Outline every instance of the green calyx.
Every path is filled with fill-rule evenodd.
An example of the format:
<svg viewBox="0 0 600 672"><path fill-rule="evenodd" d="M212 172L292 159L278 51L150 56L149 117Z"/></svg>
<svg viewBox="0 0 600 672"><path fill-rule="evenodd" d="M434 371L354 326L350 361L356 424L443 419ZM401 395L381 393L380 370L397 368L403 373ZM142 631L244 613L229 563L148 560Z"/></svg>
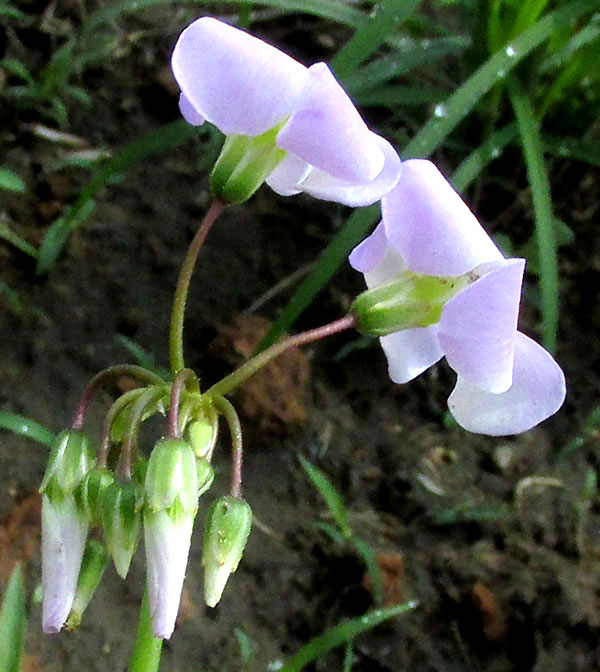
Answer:
<svg viewBox="0 0 600 672"><path fill-rule="evenodd" d="M68 629L73 630L79 627L84 613L96 590L110 561L110 557L104 545L99 541L93 539L89 539L86 545L79 574L76 591L69 616L66 624Z"/></svg>
<svg viewBox="0 0 600 672"><path fill-rule="evenodd" d="M445 303L469 284L468 276L444 277L422 275L404 270L393 282L365 291L356 298L351 307L351 312L358 317L358 329L362 334L372 336L383 336L402 330L428 326L439 322Z"/></svg>
<svg viewBox="0 0 600 672"><path fill-rule="evenodd" d="M47 468L39 491L45 494L51 499L59 499L64 496L74 493L85 477L95 464L95 455L89 437L81 430L66 429L59 434L52 449Z"/></svg>
<svg viewBox="0 0 600 672"><path fill-rule="evenodd" d="M199 487L196 457L190 444L183 440L167 438L158 441L150 456L147 467L145 479L145 486L146 504L154 512L173 510L173 514L179 515L180 511L194 515L197 511Z"/></svg>
<svg viewBox="0 0 600 672"><path fill-rule="evenodd" d="M276 136L286 120L279 124L263 134L255 137L236 135L227 136L224 145L211 174L211 187L215 196L226 203L235 204L243 202L250 198L285 156L286 152L276 145Z"/></svg>
<svg viewBox="0 0 600 672"><path fill-rule="evenodd" d="M122 484L115 481L103 491L101 501L102 521L107 547L113 559L117 571L122 578L126 577L132 559L138 545L141 532L143 499L143 494L139 486L132 482Z"/></svg>

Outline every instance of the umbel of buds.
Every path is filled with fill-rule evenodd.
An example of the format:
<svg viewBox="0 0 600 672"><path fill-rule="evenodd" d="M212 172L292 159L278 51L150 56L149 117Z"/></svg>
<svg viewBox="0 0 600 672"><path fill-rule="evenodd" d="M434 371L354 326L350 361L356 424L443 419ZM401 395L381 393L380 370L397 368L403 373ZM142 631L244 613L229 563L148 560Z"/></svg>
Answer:
<svg viewBox="0 0 600 672"><path fill-rule="evenodd" d="M89 438L82 431L69 429L62 432L53 447L46 472L40 488L42 495L42 588L43 592L42 621L44 633L55 633L60 631L66 620L73 604L89 526L89 516L81 502L78 490L84 479L96 462Z"/></svg>
<svg viewBox="0 0 600 672"><path fill-rule="evenodd" d="M229 577L236 570L240 561L250 532L252 515L250 507L242 498L227 496L218 499L212 505L207 517L202 561L205 569L204 584L204 595L206 604L211 607L217 606Z"/></svg>

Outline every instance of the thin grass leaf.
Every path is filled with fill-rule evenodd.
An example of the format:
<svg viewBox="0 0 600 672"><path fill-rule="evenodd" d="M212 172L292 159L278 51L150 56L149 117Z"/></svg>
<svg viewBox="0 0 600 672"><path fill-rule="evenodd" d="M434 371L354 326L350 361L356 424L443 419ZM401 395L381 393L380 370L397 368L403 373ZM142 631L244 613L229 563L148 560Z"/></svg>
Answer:
<svg viewBox="0 0 600 672"><path fill-rule="evenodd" d="M355 28L365 22L367 17L363 12L345 3L328 0L235 0L228 5L241 6L245 10L247 6L258 7L271 7L286 12L295 12L313 15ZM134 3L129 0L119 0L119 1L97 10L91 14L84 23L82 29L82 35L85 36L100 26L113 21L122 15L139 11L156 6L175 4L179 4L179 0L138 0ZM216 6L217 10L222 10L223 6L222 0L196 0L190 4L198 4L204 7Z"/></svg>
<svg viewBox="0 0 600 672"><path fill-rule="evenodd" d="M24 651L27 623L25 600L25 590L20 566L18 564L13 570L3 599L0 611L0 672L19 672Z"/></svg>
<svg viewBox="0 0 600 672"><path fill-rule="evenodd" d="M38 275L47 272L52 266L60 254L70 234L86 222L93 209L93 198L98 191L105 186L117 175L139 162L155 154L174 149L197 135L202 131L181 119L161 127L157 130L128 144L100 169L80 194L65 216L53 223L46 233L39 252L37 270Z"/></svg>
<svg viewBox="0 0 600 672"><path fill-rule="evenodd" d="M13 312L18 315L23 314L23 306L22 302L18 293L10 287L7 283L0 279L0 294L3 294L7 299Z"/></svg>
<svg viewBox="0 0 600 672"><path fill-rule="evenodd" d="M358 67L384 43L389 35L395 32L405 19L416 10L421 3L421 0L384 0L377 5L377 9L357 30L352 37L339 51L330 63L332 69L337 76L342 79Z"/></svg>
<svg viewBox="0 0 600 672"><path fill-rule="evenodd" d="M542 335L544 346L552 353L556 348L559 314L559 285L556 238L549 181L545 166L542 144L534 112L527 94L517 79L511 77L508 82L508 91L518 124L532 197L534 210L536 239L539 257L542 321Z"/></svg>
<svg viewBox="0 0 600 672"><path fill-rule="evenodd" d="M491 161L500 156L507 145L516 140L518 136L518 131L515 123L511 123L499 130L494 132L457 167L450 180L456 190L463 193L480 174Z"/></svg>
<svg viewBox="0 0 600 672"><path fill-rule="evenodd" d="M361 634L392 618L408 613L418 606L417 601L410 601L400 605L371 611L362 616L345 622L328 630L323 634L313 639L303 647L285 664L280 668L280 672L299 672L312 662L321 658L332 649L351 641Z"/></svg>
<svg viewBox="0 0 600 672"><path fill-rule="evenodd" d="M595 166L600 166L600 150L596 142L566 137L562 138L558 137L544 136L543 143L545 151L559 158L583 161Z"/></svg>
<svg viewBox="0 0 600 672"><path fill-rule="evenodd" d="M535 22L544 10L548 3L548 0L525 0L521 5L511 32L512 36L516 36Z"/></svg>
<svg viewBox="0 0 600 672"><path fill-rule="evenodd" d="M170 380L172 377L170 370L157 364L153 355L140 346L139 344L124 335L120 334L115 338L134 358L139 365L148 370L156 374L165 380Z"/></svg>
<svg viewBox="0 0 600 672"><path fill-rule="evenodd" d="M348 538L352 535L348 520L347 510L341 496L327 477L322 471L300 455L299 458L301 465L315 487L319 492L325 501L334 519L345 537Z"/></svg>
<svg viewBox="0 0 600 672"><path fill-rule="evenodd" d="M342 79L344 86L354 98L361 91L368 91L381 84L391 79L408 73L419 66L426 65L430 66L436 61L451 55L457 55L469 46L469 42L463 38L454 36L416 42L408 47L404 46L397 48L394 53L376 59L360 68L346 74Z"/></svg>
<svg viewBox="0 0 600 672"><path fill-rule="evenodd" d="M375 553L370 545L362 538L352 535L350 541L360 556L367 570L367 572L372 582L372 588L374 597L377 604L383 603L383 585L381 571Z"/></svg>
<svg viewBox="0 0 600 672"><path fill-rule="evenodd" d="M589 413L577 435L568 443L564 446L557 456L557 460L563 459L584 447L589 440L595 435L600 427L600 405Z"/></svg>
<svg viewBox="0 0 600 672"><path fill-rule="evenodd" d="M23 63L15 59L5 58L0 61L0 66L14 76L17 77L28 84L31 88L36 88L37 84L33 76Z"/></svg>
<svg viewBox="0 0 600 672"><path fill-rule="evenodd" d="M360 107L379 106L394 108L400 106L412 106L436 103L444 99L447 95L447 91L439 87L427 86L418 86L387 85L369 89L363 90L353 94L353 98Z"/></svg>
<svg viewBox="0 0 600 672"><path fill-rule="evenodd" d="M0 411L0 428L7 430L38 442L51 448L56 438L54 433L41 424L33 420L18 414L5 411Z"/></svg>
<svg viewBox="0 0 600 672"><path fill-rule="evenodd" d="M26 189L25 182L16 174L12 171L8 169L0 167L0 189L2 189L19 193L24 193Z"/></svg>
<svg viewBox="0 0 600 672"><path fill-rule="evenodd" d="M33 258L37 258L37 249L13 231L10 228L4 221L0 220L0 238L4 240L26 254Z"/></svg>
<svg viewBox="0 0 600 672"><path fill-rule="evenodd" d="M508 519L512 514L510 507L503 505L497 506L462 506L437 512L433 517L433 522L438 525L444 526L469 522L491 522Z"/></svg>
<svg viewBox="0 0 600 672"><path fill-rule="evenodd" d="M28 20L29 16L16 8L9 5L2 5L0 8L0 16L4 16L10 18L18 20Z"/></svg>
<svg viewBox="0 0 600 672"><path fill-rule="evenodd" d="M590 11L597 10L599 0L573 0L566 5L547 14L535 24L518 35L511 43L500 48L465 81L442 105L436 116L426 123L404 149L403 158L426 158L439 147L454 129L471 111L479 101L496 83L500 81L520 62L538 46L553 35L554 31L571 24Z"/></svg>

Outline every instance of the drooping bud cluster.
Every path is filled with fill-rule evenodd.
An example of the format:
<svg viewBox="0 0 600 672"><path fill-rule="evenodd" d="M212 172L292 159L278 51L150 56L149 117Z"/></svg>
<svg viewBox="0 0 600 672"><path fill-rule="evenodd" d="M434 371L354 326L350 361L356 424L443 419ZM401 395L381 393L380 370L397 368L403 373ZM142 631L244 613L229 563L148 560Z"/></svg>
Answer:
<svg viewBox="0 0 600 672"><path fill-rule="evenodd" d="M77 627L112 557L118 575L126 579L143 530L146 556L148 593L154 636L170 638L175 626L187 564L194 522L198 509L199 497L210 489L214 479L214 471L210 463L218 432L218 414L197 395L186 398L187 390L179 390L187 403L184 428L174 428L186 438L163 438L156 443L148 459L136 455L134 464L125 463L132 450L131 437L138 432L131 425L132 419L141 422L150 415L139 400L146 393L151 407L156 409L160 391L151 386L136 396L130 406L109 414L104 435L124 441L116 471L107 468L107 453L96 458L90 438L80 429L64 430L56 440L41 487L42 500L43 627L45 632L59 632L65 624L72 629ZM207 603L213 607L220 598L228 576L238 565L250 528L250 508L241 498L226 497L217 500L211 511L213 533L206 538L206 586L220 585L218 589L207 587ZM190 412L190 399L197 404L196 411ZM89 529L97 530L88 540ZM117 425L111 426L111 417Z"/></svg>

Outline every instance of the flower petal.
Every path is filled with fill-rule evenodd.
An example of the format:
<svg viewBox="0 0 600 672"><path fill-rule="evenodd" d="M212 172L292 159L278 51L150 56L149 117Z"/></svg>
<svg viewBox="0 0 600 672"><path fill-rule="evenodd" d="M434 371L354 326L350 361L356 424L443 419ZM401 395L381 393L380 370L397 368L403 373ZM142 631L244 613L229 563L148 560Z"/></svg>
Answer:
<svg viewBox="0 0 600 672"><path fill-rule="evenodd" d="M564 374L550 354L534 341L519 332L517 334L513 375L513 384L509 390L500 394L493 394L483 391L459 376L456 386L448 400L448 405L454 417L462 427L471 432L496 436L521 433L535 426L553 414L561 407L566 394Z"/></svg>
<svg viewBox="0 0 600 672"><path fill-rule="evenodd" d="M66 496L61 503L51 503L47 495L42 495L42 592L43 596L42 613L42 630L47 633L56 633L60 631L70 612L75 594L88 531L88 521L79 513L73 496Z"/></svg>
<svg viewBox="0 0 600 672"><path fill-rule="evenodd" d="M390 143L378 135L371 133L385 156L385 161L382 169L375 179L358 184L347 182L316 168L312 170L299 186L305 192L319 199L334 201L353 207L359 207L369 205L379 200L393 188L399 179L402 167L400 159Z"/></svg>
<svg viewBox="0 0 600 672"><path fill-rule="evenodd" d="M437 338L437 324L428 327L411 329L394 333L380 338L380 341L387 359L390 379L396 383L405 383L415 378L442 358L443 353Z"/></svg>
<svg viewBox="0 0 600 672"><path fill-rule="evenodd" d="M325 63L317 63L308 69L309 77L306 87L292 115L277 136L277 143L279 147L300 157L312 165L343 181L360 183L373 180L382 170L384 163L384 154L351 101Z"/></svg>
<svg viewBox="0 0 600 672"><path fill-rule="evenodd" d="M349 257L349 264L356 270L363 273L367 273L374 270L382 261L389 244L386 237L384 225L381 221L373 232L353 249Z"/></svg>
<svg viewBox="0 0 600 672"><path fill-rule="evenodd" d="M205 119L194 107L185 95L184 93L181 93L179 99L179 109L185 121L191 125L198 126L204 123Z"/></svg>
<svg viewBox="0 0 600 672"><path fill-rule="evenodd" d="M144 528L149 602L154 636L169 639L174 629L178 612L188 559L194 519L194 515L184 514L172 518L167 511L153 512L148 508L144 514Z"/></svg>
<svg viewBox="0 0 600 672"><path fill-rule="evenodd" d="M482 389L497 394L505 391L511 386L515 343L521 287L525 261L521 259L509 259L489 265L488 272L449 300L444 307L439 324L439 341L450 366L463 378Z"/></svg>
<svg viewBox="0 0 600 672"><path fill-rule="evenodd" d="M183 31L176 44L172 58L172 66L175 78L186 98L196 113L215 125L225 134L259 135L272 128L292 113L308 78L308 69L276 48L240 30L212 18L202 17L194 22Z"/></svg>
<svg viewBox="0 0 600 672"><path fill-rule="evenodd" d="M389 240L405 259L410 270L424 274L443 276L458 275L468 272L481 263L502 259L502 255L461 198L432 163L426 160L415 159L404 162L401 178L394 190L382 198L382 212Z"/></svg>
<svg viewBox="0 0 600 672"><path fill-rule="evenodd" d="M300 184L308 175L312 169L310 165L298 157L292 154L287 154L284 158L270 174L265 181L269 186L273 190L280 195L285 196L295 195L302 192Z"/></svg>

